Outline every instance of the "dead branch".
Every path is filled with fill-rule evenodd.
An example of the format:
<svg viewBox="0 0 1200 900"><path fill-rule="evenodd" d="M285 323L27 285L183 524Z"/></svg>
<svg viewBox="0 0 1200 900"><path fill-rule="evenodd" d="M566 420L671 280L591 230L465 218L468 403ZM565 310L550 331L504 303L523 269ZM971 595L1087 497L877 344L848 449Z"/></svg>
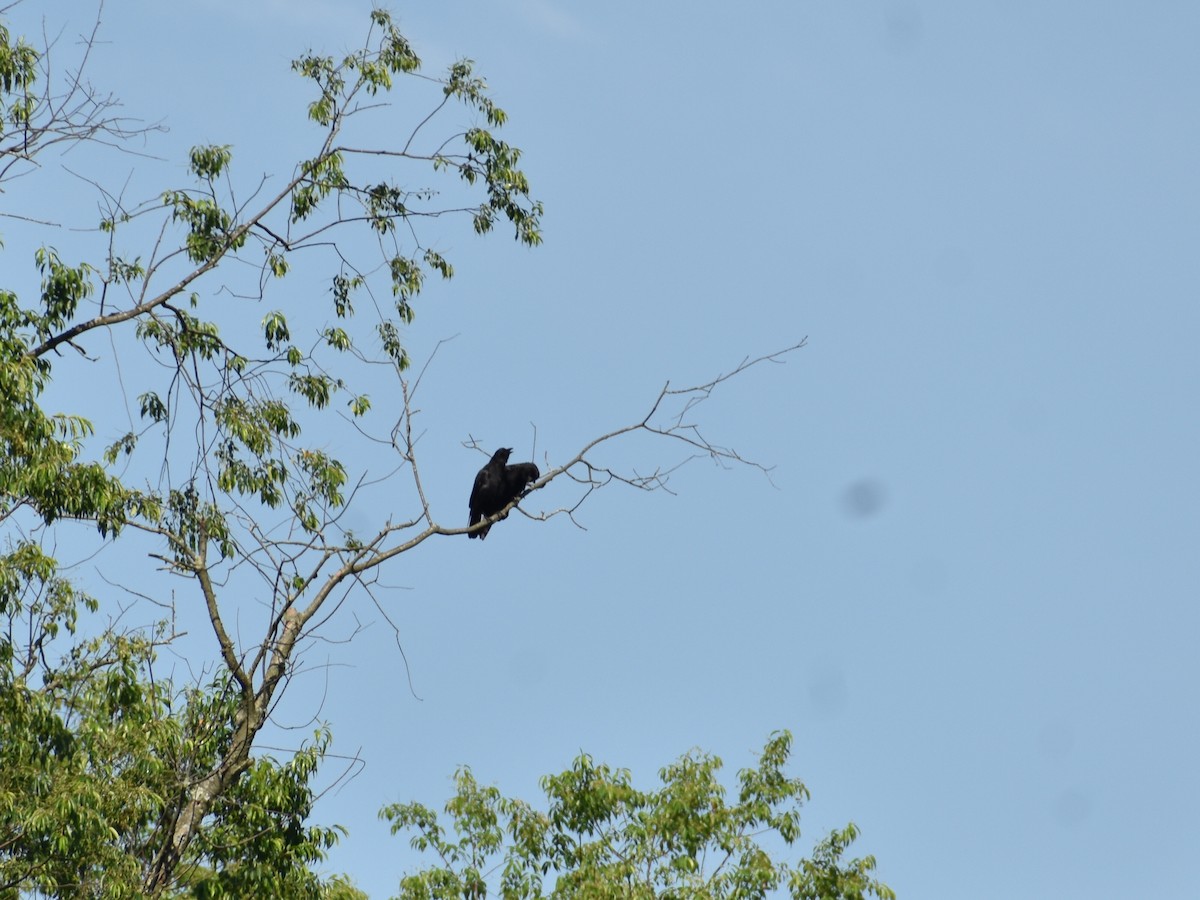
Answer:
<svg viewBox="0 0 1200 900"><path fill-rule="evenodd" d="M781 350L754 358L747 357L729 372L720 374L706 383L684 388L672 388L669 381L660 391L646 415L636 422L609 432L590 441L571 459L548 471L505 509L471 528L437 529L439 534L462 534L478 530L505 517L531 492L545 487L557 478L564 475L585 490L571 504L534 514L522 509L523 514L536 521L545 521L557 515L565 515L577 526L583 528L574 515L593 492L613 482L644 490L662 490L673 493L668 485L670 476L693 459L707 457L724 466L740 465L759 470L769 481L773 466L767 466L743 456L733 448L715 443L705 437L698 424L689 419L690 414L721 385L760 363L782 363L786 355L803 348L808 340L804 338L796 344ZM667 467L656 467L651 473L621 472L593 461L588 455L601 445L639 431L681 443L692 451L685 459ZM662 415L664 404L677 397L683 403L674 415ZM482 449L474 438L463 443L469 448Z"/></svg>
<svg viewBox="0 0 1200 900"><path fill-rule="evenodd" d="M32 79L15 78L13 88L15 94L23 94L31 104L30 116L0 132L0 184L38 168L37 157L54 147L64 153L81 144L95 144L140 156L147 155L130 147L132 140L166 129L160 124L143 125L139 120L118 114L121 103L112 95L99 93L87 79L86 69L97 44L103 9L100 1L90 32L79 36L82 49L76 62L58 74L56 50L61 34L50 37L43 26L42 48L36 55L36 71Z"/></svg>

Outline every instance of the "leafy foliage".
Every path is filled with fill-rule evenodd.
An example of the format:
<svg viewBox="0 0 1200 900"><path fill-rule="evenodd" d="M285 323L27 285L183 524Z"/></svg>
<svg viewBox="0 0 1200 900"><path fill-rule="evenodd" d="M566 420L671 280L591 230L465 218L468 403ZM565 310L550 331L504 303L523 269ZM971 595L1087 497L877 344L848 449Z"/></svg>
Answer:
<svg viewBox="0 0 1200 900"><path fill-rule="evenodd" d="M200 833L192 852L213 867L212 874L194 885L193 894L201 900L253 897L323 897L327 888L311 869L346 831L338 827L330 828L307 824L315 797L309 784L325 754L331 734L323 728L316 733L314 742L282 764L265 757L255 760L240 779L213 804L211 826Z"/></svg>
<svg viewBox="0 0 1200 900"><path fill-rule="evenodd" d="M362 47L338 57L308 51L291 67L312 92L303 123L311 142L280 161L243 167L228 144L193 147L182 183L156 184L140 202L101 187L83 205L96 228L70 231L73 246L41 246L33 255L34 286L0 285L0 877L0 895L107 898L183 896L356 898L362 895L344 878L321 879L314 870L343 832L311 823L313 782L331 741L325 725L279 760L263 753L259 741L306 645L352 591L369 593L382 566L433 536L464 533L436 523L418 474L404 329L414 322L430 275L452 278L454 263L426 244L426 231L456 218L482 235L507 221L517 242L539 245L542 210L521 167L521 152L498 136L508 119L468 59L431 78L387 12L376 9ZM664 771L664 790L640 794L623 774L581 759L573 770L545 782L552 809L545 815L476 785L465 769L450 808L460 838L451 841L424 807L395 808L392 818L442 855L446 866L405 879L406 896L481 896L506 830L511 841L501 882L519 896L537 896L550 873L558 896L637 896L652 891L743 897L784 877L831 897L887 890L871 881L872 859L839 862L854 833L843 830L819 846L809 869L774 866L753 841L756 827L795 840L801 787L777 773L787 748L776 739L736 805L726 806L715 780L718 761L695 755ZM19 174L45 178L47 153L82 147L71 163L148 132L115 115L116 101L96 93L81 73L97 34L85 39L79 66L58 66L0 25L0 185ZM680 442L698 455L746 463L733 450L708 443L684 415L723 381L776 353L748 363L702 386L663 390L643 420L596 439L540 482L568 473L584 495L613 480L649 491L664 484L670 470L624 476L584 458L599 443L639 429ZM385 512L355 536L342 523L368 472L342 451L347 434L411 472L417 514L398 523ZM159 655L177 640L177 608L206 631L206 653L163 675ZM93 420L56 405L82 403L76 385L108 383L127 416ZM381 369L396 377L403 411L380 426L367 387ZM116 559L99 591L56 555L64 545L74 559ZM439 112L466 108L474 125L446 135ZM406 133L402 122L364 128L373 117L413 114ZM7 212L37 239L39 220ZM391 91L404 91L404 104L380 102ZM677 399L684 413L660 412ZM719 851L729 862L705 868Z"/></svg>
<svg viewBox="0 0 1200 900"><path fill-rule="evenodd" d="M721 759L694 751L660 771L661 788L646 792L634 787L628 770L615 770L582 754L568 771L542 779L547 805L545 813L522 801L504 798L495 787L481 787L467 767L455 775L457 793L444 807L451 825L443 826L434 811L418 803L389 805L381 812L396 832L413 831L412 847L436 857L438 863L401 879L400 900L454 900L485 897L491 891L507 898L691 898L697 900L765 897L783 888L796 900L895 900L892 890L874 878L874 857L843 859L858 832L853 823L820 841L812 855L796 864L773 859L766 848L773 843L791 849L800 838L800 808L810 795L802 782L785 774L792 738L786 731L771 735L756 767L739 772L736 802L729 802L718 778Z"/></svg>
<svg viewBox="0 0 1200 900"><path fill-rule="evenodd" d="M468 62L456 63L441 80L420 75L420 61L387 12L376 9L362 47L338 58L309 52L292 65L316 93L306 112L317 133L308 150L283 161L284 186L270 196L245 185L229 144L195 146L187 159L187 184L167 186L139 204L102 190L94 258L43 245L33 259L41 289L30 299L0 285L0 522L8 542L0 558L0 896L14 890L57 896L360 897L349 881L318 879L313 869L342 832L310 824L314 777L331 741L326 727L281 761L254 752L306 625L343 581L353 584L397 551L342 536L335 523L347 501L348 467L328 447L324 416L370 414L369 392L352 387L353 374L381 360L401 371L410 363L399 329L413 322L428 273L452 278L452 263L421 243L421 222L458 214L471 221L509 219L519 240L537 245L541 210L517 164L519 152L478 129L422 143L440 109L453 102L481 112L490 130L507 121ZM48 171L34 161L57 146L118 145L133 132L73 69L57 83L47 57L0 25L0 178ZM121 626L113 599L97 600L75 585L50 551L62 537L84 554L104 551L115 540L152 540L151 558L185 581L209 620L220 663L200 667L204 679L177 682L154 671L159 650L176 639L173 614L154 624ZM109 347L126 356L139 343L156 365L137 373L136 425L97 451L91 419L44 408L56 379L89 378ZM361 101L402 87L433 106L397 144L374 145L357 122L388 107ZM248 329L238 307L256 303L304 262L324 258L330 267L315 302L298 302L299 284ZM452 197L435 188L407 189L405 167L460 174L446 181ZM131 575L122 588L169 611L172 603ZM228 615L244 628L256 613L262 629L246 638L224 626ZM356 293L375 295L375 280L392 304L355 306ZM92 526L93 544L61 527L74 523Z"/></svg>
<svg viewBox="0 0 1200 900"><path fill-rule="evenodd" d="M156 649L172 637L161 629L149 634L120 634L109 628L95 638L74 640L67 655L52 661L48 649L60 635L76 635L79 608L95 610L96 602L55 574L56 562L32 544L23 544L0 558L0 811L0 892L17 887L53 896L142 897L144 876L161 847L161 830L180 815L192 785L219 766L231 746L240 700L226 675L178 694L170 681L153 677ZM210 812L210 823L190 847L176 879L181 885L195 869L210 873L194 883L195 895L206 897L287 896L323 897L327 888L311 870L337 838L338 830L307 825L314 797L310 782L328 746L329 733L321 730L313 743L282 764L265 757L256 759Z"/></svg>

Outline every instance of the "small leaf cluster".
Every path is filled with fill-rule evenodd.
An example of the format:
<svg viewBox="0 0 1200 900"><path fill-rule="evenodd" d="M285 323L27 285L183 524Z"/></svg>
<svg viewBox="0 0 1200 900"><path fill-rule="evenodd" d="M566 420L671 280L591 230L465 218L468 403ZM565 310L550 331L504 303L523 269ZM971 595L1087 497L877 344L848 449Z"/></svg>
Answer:
<svg viewBox="0 0 1200 900"><path fill-rule="evenodd" d="M37 75L37 64L39 56L36 50L20 39L13 43L9 30L0 21L0 128L24 129L31 120L37 105L37 98L33 88Z"/></svg>
<svg viewBox="0 0 1200 900"><path fill-rule="evenodd" d="M195 570L211 545L215 546L222 558L231 558L237 555L237 547L225 516L216 504L203 498L193 482L182 489L170 489L167 494L165 508L162 512L160 520L170 538L173 557L184 570Z"/></svg>
<svg viewBox="0 0 1200 900"><path fill-rule="evenodd" d="M44 339L63 327L73 318L81 301L90 296L94 290L92 278L94 271L86 262L74 267L63 264L54 248L41 247L35 253L36 265L42 276L41 295L41 309L38 314L30 316L30 323L38 339Z"/></svg>
<svg viewBox="0 0 1200 900"><path fill-rule="evenodd" d="M322 202L333 192L347 190L351 186L344 169L344 159L342 154L335 151L331 151L303 162L300 167L301 178L292 195L292 222L297 223L306 220L316 212Z"/></svg>
<svg viewBox="0 0 1200 900"><path fill-rule="evenodd" d="M188 230L185 240L186 251L189 259L196 263L205 263L218 259L231 249L239 249L245 242L245 231L235 227L232 215L220 206L216 200L210 197L195 197L184 191L171 191L163 195L163 203L171 208L173 220L184 223Z"/></svg>
<svg viewBox="0 0 1200 900"><path fill-rule="evenodd" d="M34 309L21 308L14 293L0 290L0 522L24 505L33 509L45 524L64 518L93 519L102 534L114 533L124 523L131 495L98 464L78 461L84 440L93 434L92 422L77 415L47 413L38 402L52 371L50 361L30 355L31 342L68 316L80 299L90 292L87 267L65 267L51 250L37 254L45 279L40 306Z"/></svg>

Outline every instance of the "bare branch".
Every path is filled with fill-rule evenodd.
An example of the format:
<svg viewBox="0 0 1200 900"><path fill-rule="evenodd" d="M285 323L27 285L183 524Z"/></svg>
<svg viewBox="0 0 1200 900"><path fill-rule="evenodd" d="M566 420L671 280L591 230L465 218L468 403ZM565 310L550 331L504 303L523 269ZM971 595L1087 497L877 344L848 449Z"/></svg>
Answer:
<svg viewBox="0 0 1200 900"><path fill-rule="evenodd" d="M573 504L536 514L521 510L529 518L540 521L565 513L576 526L583 527L573 516L595 490L615 482L642 490L663 490L672 494L668 484L671 475L693 459L709 458L724 466L741 465L759 470L770 482L771 467L744 457L733 448L714 443L704 437L698 425L687 417L721 385L760 363L783 363L785 356L804 347L807 337L790 347L754 358L747 357L730 371L701 384L683 388L671 388L669 382L662 388L645 415L638 421L592 439L568 461L548 471L505 509L471 529L439 529L438 533L459 534L478 530L505 517L531 492L544 487L562 475L585 488L584 492ZM599 446L636 432L642 432L681 443L694 452L673 465L656 468L646 475L636 472L624 473L594 462L588 455ZM678 411L661 421L664 404L673 399L683 401ZM478 442L472 437L463 446L480 449Z"/></svg>
<svg viewBox="0 0 1200 900"><path fill-rule="evenodd" d="M78 60L59 77L54 63L59 36L49 37L43 28L42 50L37 54L36 73L32 79L16 78L13 87L29 105L29 115L0 133L0 184L37 168L37 157L51 148L58 148L64 153L81 144L105 146L135 155L145 156L129 146L131 141L165 129L159 124L143 125L138 120L116 114L121 104L111 95L100 94L86 79L85 72L97 43L103 8L100 1L90 32L79 36L82 49ZM36 91L35 85L40 79L41 89Z"/></svg>

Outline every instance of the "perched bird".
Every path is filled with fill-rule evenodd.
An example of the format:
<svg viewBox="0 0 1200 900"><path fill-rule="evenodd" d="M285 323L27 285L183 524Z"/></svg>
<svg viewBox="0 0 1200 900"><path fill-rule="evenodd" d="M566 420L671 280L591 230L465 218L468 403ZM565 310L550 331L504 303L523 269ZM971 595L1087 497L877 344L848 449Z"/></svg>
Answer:
<svg viewBox="0 0 1200 900"><path fill-rule="evenodd" d="M470 512L469 525L474 526L485 518L495 515L511 502L520 497L528 485L541 477L536 465L531 462L506 465L513 448L500 448L493 455L487 464L477 473L469 501ZM477 532L470 534L471 538L485 538L490 528L490 524Z"/></svg>
<svg viewBox="0 0 1200 900"><path fill-rule="evenodd" d="M513 448L499 448L488 461L477 473L469 501L470 514L469 525L474 526L484 518L499 512L506 504L501 498L506 494L504 473L506 464ZM472 538L485 538L490 525L480 531L469 535Z"/></svg>

